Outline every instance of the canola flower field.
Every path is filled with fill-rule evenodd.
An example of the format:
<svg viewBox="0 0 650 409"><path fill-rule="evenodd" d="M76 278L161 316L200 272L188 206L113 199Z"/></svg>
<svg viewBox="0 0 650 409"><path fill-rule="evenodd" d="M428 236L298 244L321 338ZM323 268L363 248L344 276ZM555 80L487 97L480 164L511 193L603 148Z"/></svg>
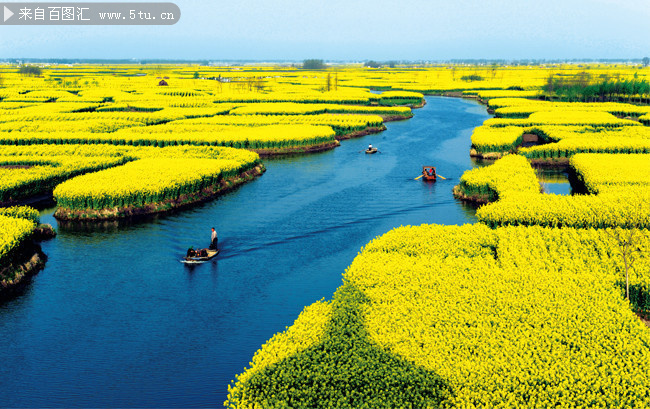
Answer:
<svg viewBox="0 0 650 409"><path fill-rule="evenodd" d="M97 210L130 207L128 206L142 207L147 204L159 203L193 194L216 184L224 178L235 176L250 167L250 163L244 160L165 158L138 160L119 167L74 178L60 184L53 190L54 197L60 210L80 210L93 209Z"/></svg>
<svg viewBox="0 0 650 409"><path fill-rule="evenodd" d="M496 161L494 165L469 171L461 178L460 191L478 192L489 195L490 200L499 199L478 209L476 214L479 221L491 226L516 225L536 225L554 227L609 228L619 227L628 228L650 228L650 190L647 183L642 180L647 171L650 155L626 155L622 159L620 154L577 154L571 161L574 171L592 193L599 194L570 196L540 193L538 181L530 176L535 173L523 156L509 155ZM607 173L607 169L614 169L625 177L616 178L616 174ZM605 183L614 179L617 183Z"/></svg>
<svg viewBox="0 0 650 409"><path fill-rule="evenodd" d="M650 155L644 154L615 155L609 154L577 154L571 157L571 165L575 170L580 181L590 193L595 194L607 191L616 191L621 190L626 187L650 187Z"/></svg>
<svg viewBox="0 0 650 409"><path fill-rule="evenodd" d="M351 264L331 301L320 301L306 308L291 327L269 340L254 356L250 365L229 391L228 407L506 407L633 407L650 405L650 378L645 366L650 360L650 331L633 313L617 292L615 271L622 266L611 248L615 245L603 230L529 227L504 227L493 230L480 225L400 227L369 243ZM643 258L643 268L650 268L650 257ZM644 244L650 243L650 232L643 235Z"/></svg>
<svg viewBox="0 0 650 409"><path fill-rule="evenodd" d="M630 127L610 128L588 127L571 127L543 126L529 130L536 135L545 143L539 145L522 148L517 152L531 159L546 159L569 158L578 153L622 153L626 154L639 153L650 153L650 128L634 126Z"/></svg>
<svg viewBox="0 0 650 409"><path fill-rule="evenodd" d="M479 154L516 152L532 159L547 159L570 158L573 154L582 152L623 153L650 153L648 141L650 137L650 129L644 126L643 120L650 107L623 103L575 103L541 101L522 98L495 98L488 101L488 106L494 110L496 117L485 121L484 125L475 129L472 136L472 149ZM539 145L526 147L521 146L525 134L535 134L541 141Z"/></svg>
<svg viewBox="0 0 650 409"><path fill-rule="evenodd" d="M45 194L52 191L56 185L72 177L88 172L96 171L123 164L127 159L123 157L103 157L99 156L79 158L72 156L34 156L20 155L19 157L13 156L0 156L0 166L22 166L26 168L10 169L0 167L0 202L9 202Z"/></svg>
<svg viewBox="0 0 650 409"><path fill-rule="evenodd" d="M11 252L23 242L30 237L36 224L31 220L20 217L11 217L5 214L0 214L0 262L5 262Z"/></svg>
<svg viewBox="0 0 650 409"><path fill-rule="evenodd" d="M324 92L322 80L314 81L312 77L297 82L291 75L280 78L262 68L256 72L259 76L239 75L235 70L210 68L214 73L208 77L195 75L194 67L154 67L121 66L106 68L91 66L56 66L46 68L41 76L21 76L11 66L0 68L3 83L0 92L0 145L22 147L41 145L48 148L37 158L27 156L32 149L20 149L0 159L2 179L0 186L0 203L8 204L26 198L48 193L67 180L86 173L107 169L59 188L56 198L62 208L75 211L144 206L157 200L166 201L193 194L208 187L204 182L217 183L258 166L261 158L253 152L265 154L306 152L331 149L339 145L338 139L385 130L384 120L407 119L412 116L411 107L423 104L423 95L416 92L397 90L376 94L355 86L336 85ZM109 145L143 147L203 146L205 151L214 154L191 159L188 169L210 158L213 170L198 171L203 182L192 181L180 166L166 167L149 160L150 172L166 171L160 179L142 178L140 187L126 183L135 173L147 173L142 164L132 163L120 170L110 168L147 159L131 151L122 155L105 155L106 149L97 147L92 154L82 156L68 155L63 150L51 157L46 152L54 146ZM228 153L225 158L211 147L238 148L237 154ZM120 187L100 181L114 176L125 182ZM169 163L176 163L180 157L169 156ZM94 185L81 187L87 181L93 181Z"/></svg>
<svg viewBox="0 0 650 409"><path fill-rule="evenodd" d="M508 155L490 166L482 168L478 168L465 172L462 176L459 184L455 192L456 196L479 199L482 201L491 202L500 198L504 198L511 192L534 194L539 193L539 185L536 173L531 167L526 159L522 156Z"/></svg>
<svg viewBox="0 0 650 409"><path fill-rule="evenodd" d="M621 81L648 81L650 71L639 67L610 65L526 67L454 65L376 69L342 67L315 72L286 67L130 66L46 66L41 77L19 76L13 66L0 66L0 201L9 204L22 198L53 192L60 209L68 212L109 211L119 208L140 208L194 194L261 165L260 154L330 149L347 137L383 130L385 121L410 118L424 102L423 94L476 98L496 115L474 130L468 145L471 155L498 158L493 164L465 172L454 192L459 198L488 202L477 210L478 224L462 226L423 225L396 228L366 245L343 275L343 282L330 300L320 300L305 308L293 325L265 342L229 388L227 408L327 407L642 407L650 405L650 331L634 313L650 314L650 124L649 94L617 94L618 102L567 102L543 89L550 75L562 77L616 78ZM0 208L0 267L32 234L39 217L31 208ZM545 163L564 160L586 195L543 195L532 162ZM629 302L621 289L627 265L615 236L622 228L635 232Z"/></svg>
<svg viewBox="0 0 650 409"><path fill-rule="evenodd" d="M0 208L0 295L3 289L11 285L16 278L16 270L9 267L20 258L20 250L31 241L34 231L40 220L38 211L28 206L14 206L8 207Z"/></svg>
<svg viewBox="0 0 650 409"><path fill-rule="evenodd" d="M287 125L278 125L258 126L253 129L239 126L198 126L162 127L152 131L148 129L144 132L138 132L133 128L124 128L112 133L95 133L39 132L35 133L25 132L8 133L0 143L21 145L34 144L105 144L143 146L169 146L184 145L207 146L222 146L253 150L261 150L279 148L310 148L329 143L331 147L336 146L335 132L330 126L305 124L297 126Z"/></svg>
<svg viewBox="0 0 650 409"><path fill-rule="evenodd" d="M480 197L491 203L478 209L478 225L458 227L428 226L398 228L367 245L343 276L343 283L330 301L322 300L306 308L293 325L264 344L244 371L230 387L226 407L620 407L648 405L650 380L642 366L650 363L649 330L634 314L621 292L623 263L610 229L615 228L642 229L637 244L640 258L631 279L633 307L647 311L650 307L650 232L650 191L647 184L648 155L632 155L645 152L646 128L632 119L617 116L641 117L646 107L629 104L566 104L555 109L543 103L526 113L489 120L472 135L473 148L483 152L513 153L488 166L464 173L456 192L465 197ZM542 194L535 172L528 161L532 158L569 158L573 170L591 194L572 196ZM483 99L518 96L523 106L540 92L520 93L463 91ZM520 146L525 134L537 135L544 144L525 148ZM561 153L532 155L528 152L542 150ZM561 147L571 141L573 149Z"/></svg>

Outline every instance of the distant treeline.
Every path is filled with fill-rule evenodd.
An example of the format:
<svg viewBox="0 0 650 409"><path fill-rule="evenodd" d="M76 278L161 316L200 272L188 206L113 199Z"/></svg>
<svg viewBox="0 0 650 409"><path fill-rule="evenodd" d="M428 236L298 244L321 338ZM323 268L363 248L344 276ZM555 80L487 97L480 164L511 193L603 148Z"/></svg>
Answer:
<svg viewBox="0 0 650 409"><path fill-rule="evenodd" d="M597 63L616 64L641 64L645 66L649 65L648 57L629 59L624 58L612 59L592 59L588 58L574 59L515 59L511 60L503 59L455 59L440 61L455 64L484 65L490 65L494 64L501 65L533 65L531 66L550 64L571 64L573 65L582 63L589 64Z"/></svg>
<svg viewBox="0 0 650 409"><path fill-rule="evenodd" d="M144 59L140 60L128 59L79 59L57 58L26 58L18 59L2 58L0 62L9 63L28 63L51 64L105 64L109 65L134 64L170 64L187 63L203 65L207 65L211 62L207 60L184 60L162 59ZM253 62L251 61L243 61L237 60L237 62Z"/></svg>
<svg viewBox="0 0 650 409"><path fill-rule="evenodd" d="M307 59L303 61L303 63L302 68L308 70L318 70L327 68L323 60L321 59Z"/></svg>
<svg viewBox="0 0 650 409"><path fill-rule="evenodd" d="M231 65L267 62L285 64L299 64L299 61L283 59L271 60L241 59L203 59L197 60L175 59L100 59L68 58L0 58L1 63L34 63L57 64L181 64L216 65L226 64ZM571 59L467 59L411 60L391 60L379 63L383 66L388 66L392 63L396 65L410 65L415 64L419 65L442 64L487 65L533 65L556 64L604 63L611 64L641 64L645 66L650 65L648 57L642 58L628 58L606 59L591 58ZM352 60L327 60L327 62L340 64L344 63L359 62ZM371 60L366 63L376 62Z"/></svg>
<svg viewBox="0 0 650 409"><path fill-rule="evenodd" d="M606 75L602 75L595 79L588 73L583 72L576 75L570 76L553 74L548 77L543 89L547 98L571 102L629 102L634 101L642 103L650 103L650 83L646 79L641 80L637 78L629 79L610 78Z"/></svg>

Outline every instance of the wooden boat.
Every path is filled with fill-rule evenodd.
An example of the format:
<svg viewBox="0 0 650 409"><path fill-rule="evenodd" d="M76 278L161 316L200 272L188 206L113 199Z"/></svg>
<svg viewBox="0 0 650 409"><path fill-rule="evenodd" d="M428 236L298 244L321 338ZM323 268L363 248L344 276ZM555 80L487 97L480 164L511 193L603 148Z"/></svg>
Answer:
<svg viewBox="0 0 650 409"><path fill-rule="evenodd" d="M437 179L436 168L432 166L423 166L422 175L423 173L423 180L431 181L435 182Z"/></svg>
<svg viewBox="0 0 650 409"><path fill-rule="evenodd" d="M207 249L207 256L197 256L185 257L180 261L187 264L196 264L203 263L212 259L218 255L219 253L219 249L215 250Z"/></svg>
<svg viewBox="0 0 650 409"><path fill-rule="evenodd" d="M378 149L377 148L374 148L370 149L366 149L365 152L367 154L373 154L378 152Z"/></svg>

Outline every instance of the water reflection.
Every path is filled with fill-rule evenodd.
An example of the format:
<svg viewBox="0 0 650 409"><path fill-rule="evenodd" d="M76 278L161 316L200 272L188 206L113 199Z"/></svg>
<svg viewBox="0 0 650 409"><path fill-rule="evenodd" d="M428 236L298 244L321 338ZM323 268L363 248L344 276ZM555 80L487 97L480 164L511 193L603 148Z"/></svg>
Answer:
<svg viewBox="0 0 650 409"><path fill-rule="evenodd" d="M544 193L548 194L565 195L570 195L574 194L572 187L569 180L569 171L567 167L541 167L536 169L538 179L543 189Z"/></svg>

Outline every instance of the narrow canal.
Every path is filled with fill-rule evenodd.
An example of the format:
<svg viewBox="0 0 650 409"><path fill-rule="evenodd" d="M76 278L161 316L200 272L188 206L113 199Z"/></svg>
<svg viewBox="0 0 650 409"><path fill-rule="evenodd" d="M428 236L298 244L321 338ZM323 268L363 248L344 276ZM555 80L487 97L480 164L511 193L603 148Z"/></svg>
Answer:
<svg viewBox="0 0 650 409"><path fill-rule="evenodd" d="M473 209L452 198L451 190L465 170L474 167L468 155L471 131L489 117L484 107L468 100L430 97L411 120L389 123L387 132L342 142L341 147L325 153L265 161L267 174L219 199L182 212L129 225L107 225L95 228L58 226L58 237L42 245L49 258L47 265L18 297L0 304L0 407L220 407L226 397L228 384L247 366L255 351L275 333L292 324L304 306L322 298L330 298L341 282L341 275L365 243L395 227L425 223L458 224L475 222ZM217 227L222 253L216 261L190 268L178 262L190 245L208 246L211 226ZM416 181L424 164L436 166L440 175L448 178L435 183ZM51 209L42 212L42 220L57 227ZM371 142L381 152L372 156L360 152Z"/></svg>

